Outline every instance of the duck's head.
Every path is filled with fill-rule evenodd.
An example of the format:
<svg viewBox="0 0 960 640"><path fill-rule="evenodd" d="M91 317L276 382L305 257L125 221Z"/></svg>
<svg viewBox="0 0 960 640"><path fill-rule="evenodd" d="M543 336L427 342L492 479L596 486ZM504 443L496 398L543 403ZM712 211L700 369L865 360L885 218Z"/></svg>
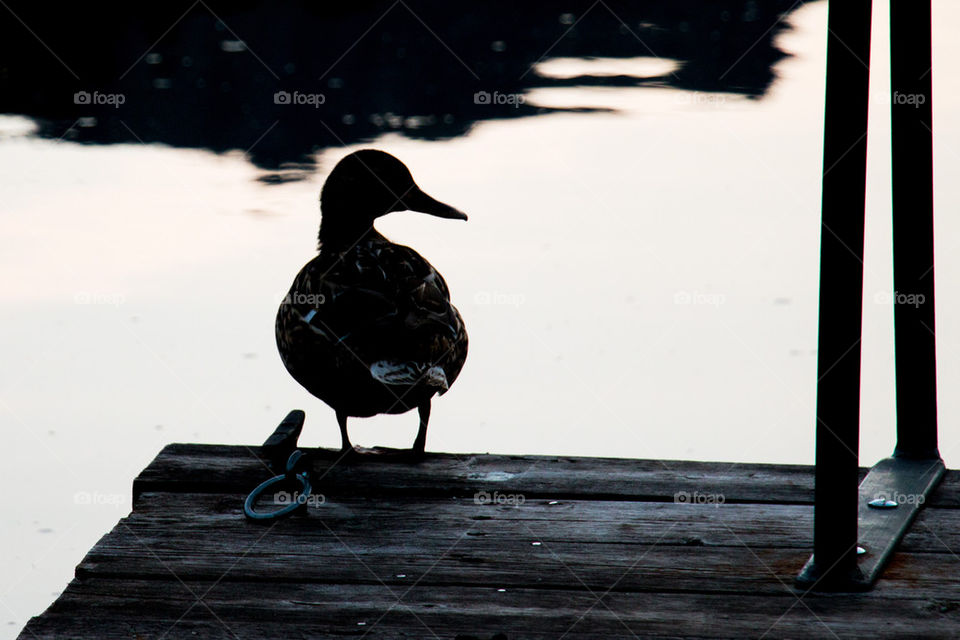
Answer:
<svg viewBox="0 0 960 640"><path fill-rule="evenodd" d="M394 156L378 150L368 149L355 152L342 159L334 168L325 182L321 194L321 205L322 217L319 239L321 244L330 245L345 244L350 246L371 228L375 219L390 212L410 210L450 219L467 220L467 216L460 211L431 197L419 188L406 166Z"/></svg>

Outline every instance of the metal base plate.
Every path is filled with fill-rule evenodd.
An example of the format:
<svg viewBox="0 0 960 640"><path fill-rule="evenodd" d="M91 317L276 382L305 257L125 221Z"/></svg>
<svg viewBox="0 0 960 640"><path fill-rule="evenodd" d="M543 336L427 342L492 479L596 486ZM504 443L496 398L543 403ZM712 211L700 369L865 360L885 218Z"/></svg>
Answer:
<svg viewBox="0 0 960 640"><path fill-rule="evenodd" d="M796 579L796 587L806 590L827 591L865 591L871 589L918 513L945 473L943 461L939 459L921 460L895 457L881 460L870 471L859 486L858 543L867 552L858 556L857 570L844 574L832 571L830 567L820 567L812 555Z"/></svg>

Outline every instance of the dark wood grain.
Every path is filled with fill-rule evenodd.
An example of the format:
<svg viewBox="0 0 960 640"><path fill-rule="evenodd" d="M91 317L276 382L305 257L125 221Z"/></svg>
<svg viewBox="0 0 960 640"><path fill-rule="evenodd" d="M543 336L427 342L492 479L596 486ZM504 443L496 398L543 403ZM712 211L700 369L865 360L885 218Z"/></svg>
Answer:
<svg viewBox="0 0 960 640"><path fill-rule="evenodd" d="M314 474L330 491L358 495L378 495L471 496L478 491L506 490L525 493L528 497L577 497L586 499L669 500L679 491L724 492L728 501L812 504L813 481L812 468L798 465L775 465L569 457L462 454L428 454L424 461L413 464L372 459L336 463L337 456L326 450L315 463ZM183 445L168 445L134 482L135 499L147 491L245 493L272 474L258 447Z"/></svg>
<svg viewBox="0 0 960 640"><path fill-rule="evenodd" d="M811 466L553 456L428 453L425 460L417 464L371 459L350 463L336 461L338 457L332 450L308 450L323 455L314 462L315 476L322 477L327 489L355 495L381 495L468 496L479 490L507 489L524 493L529 497L577 497L583 499L672 500L677 491L723 492L728 502L788 504L813 504L813 470ZM223 446L169 444L134 481L134 498L147 491L246 493L259 482L273 475L258 446ZM928 506L960 507L960 471L949 470ZM491 475L512 474L504 480L490 481ZM869 469L860 469L861 480Z"/></svg>
<svg viewBox="0 0 960 640"><path fill-rule="evenodd" d="M314 486L324 499L301 515L273 524L253 523L241 516L246 492L271 474L255 447L170 445L137 477L135 509L93 547L77 568L77 577L45 614L32 620L20 638L461 638L737 638L956 637L960 619L960 516L957 473L951 472L911 528L873 593L826 595L797 591L792 580L809 555L812 541L812 468L795 466L558 457L431 454L420 464L373 460L334 464L331 457L314 460ZM478 492L510 496L515 504L482 504ZM695 492L711 504L696 504Z"/></svg>
<svg viewBox="0 0 960 640"><path fill-rule="evenodd" d="M529 540L534 531L540 541L593 542L695 546L719 546L809 549L812 543L813 505L726 504L715 506L652 502L532 498L517 507L476 504L472 498L339 498L327 495L322 506L309 506L305 518L315 524L301 526L302 516L277 525L271 533L281 537L290 527L304 544L327 535L326 525L344 539L367 538L372 535L449 539L465 532L470 537ZM217 535L229 530L238 540L259 536L263 528L240 519L243 494L186 494L154 492L141 495L138 509L123 521L148 535L164 536L171 525L182 535ZM960 509L927 509L920 512L917 521L900 546L901 551L939 553L960 552Z"/></svg>
<svg viewBox="0 0 960 640"><path fill-rule="evenodd" d="M44 617L33 621L25 633L38 638L57 638L68 625L83 632L76 636L109 639L152 638L332 638L347 637L388 638L490 638L501 632L510 640L572 638L585 639L650 637L667 638L895 638L916 637L920 628L925 638L954 637L960 625L960 602L942 597L897 600L866 595L836 596L807 595L800 601L792 595L774 598L745 593L736 596L708 594L590 592L586 589L557 590L455 586L332 585L279 582L255 585L227 581L175 583L159 589L155 581L94 579L82 582L75 581Z"/></svg>

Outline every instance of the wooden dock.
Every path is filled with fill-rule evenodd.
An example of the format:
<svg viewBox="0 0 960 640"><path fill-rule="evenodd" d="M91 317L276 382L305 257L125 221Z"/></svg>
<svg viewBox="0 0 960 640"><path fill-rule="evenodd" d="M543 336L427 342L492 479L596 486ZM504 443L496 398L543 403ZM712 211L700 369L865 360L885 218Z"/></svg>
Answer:
<svg viewBox="0 0 960 640"><path fill-rule="evenodd" d="M76 569L76 578L44 614L31 620L20 635L21 639L316 638L572 639L577 638L855 638L958 637L960 622L960 473L951 470L921 513L874 591L856 594L806 594L794 588L793 580L810 554L812 538L813 467L799 466L528 456L430 454L419 464L367 460L330 466L329 458L314 462L314 490L324 495L300 515L264 524L245 520L241 506L249 490L271 475L254 447L177 444L166 447L134 483L134 511L101 539Z"/></svg>

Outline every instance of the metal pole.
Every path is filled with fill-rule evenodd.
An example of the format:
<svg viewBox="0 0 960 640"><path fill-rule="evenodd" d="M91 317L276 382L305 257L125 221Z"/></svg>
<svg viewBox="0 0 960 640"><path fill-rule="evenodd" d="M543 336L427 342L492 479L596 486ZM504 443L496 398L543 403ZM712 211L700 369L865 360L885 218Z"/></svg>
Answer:
<svg viewBox="0 0 960 640"><path fill-rule="evenodd" d="M857 566L859 412L865 186L871 14L871 0L842 0L829 3L823 173L816 446L814 555L797 582L824 589L863 579Z"/></svg>
<svg viewBox="0 0 960 640"><path fill-rule="evenodd" d="M894 457L939 459L937 439L936 359L935 346L933 188L931 62L931 0L890 0L892 119L892 184L893 206L894 305L896 365L897 444Z"/></svg>

